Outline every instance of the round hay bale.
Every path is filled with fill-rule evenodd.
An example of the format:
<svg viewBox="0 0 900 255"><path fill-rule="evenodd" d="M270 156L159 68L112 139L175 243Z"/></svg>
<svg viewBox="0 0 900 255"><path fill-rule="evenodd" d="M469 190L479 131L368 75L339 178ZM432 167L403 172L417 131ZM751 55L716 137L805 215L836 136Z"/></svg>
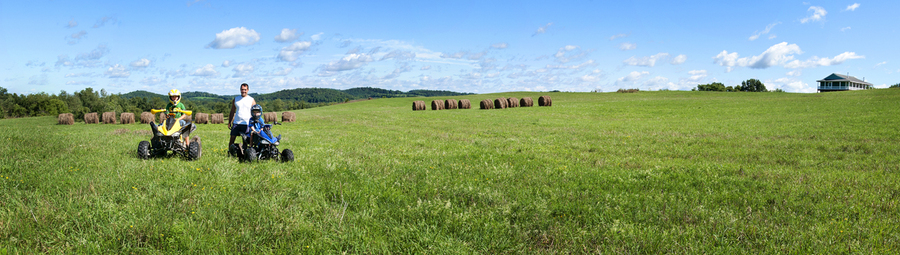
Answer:
<svg viewBox="0 0 900 255"><path fill-rule="evenodd" d="M524 98L520 99L520 106L523 107L532 107L533 105L533 101L531 97L522 97Z"/></svg>
<svg viewBox="0 0 900 255"><path fill-rule="evenodd" d="M277 119L277 114L274 112L266 112L268 113L263 113L263 118L265 122L270 124L275 122Z"/></svg>
<svg viewBox="0 0 900 255"><path fill-rule="evenodd" d="M116 124L116 117L115 112L104 112L102 115L102 120L103 124Z"/></svg>
<svg viewBox="0 0 900 255"><path fill-rule="evenodd" d="M538 102L539 100L539 106L552 106L552 101L550 97L551 96L540 96Z"/></svg>
<svg viewBox="0 0 900 255"><path fill-rule="evenodd" d="M74 123L74 121L73 114L69 113L62 113L64 114L59 114L58 119L58 124L61 125L73 125Z"/></svg>
<svg viewBox="0 0 900 255"><path fill-rule="evenodd" d="M124 112L120 114L119 121L120 124L134 124L134 115L135 114L131 113Z"/></svg>
<svg viewBox="0 0 900 255"><path fill-rule="evenodd" d="M506 98L502 98L502 97L494 100L494 108L497 109L504 109L508 107Z"/></svg>
<svg viewBox="0 0 900 255"><path fill-rule="evenodd" d="M514 97L511 97L507 99L508 107L510 108L519 107L519 99L518 99Z"/></svg>
<svg viewBox="0 0 900 255"><path fill-rule="evenodd" d="M209 122L209 114L205 113L194 113L195 116L196 114L196 119L195 123L202 124L208 124Z"/></svg>
<svg viewBox="0 0 900 255"><path fill-rule="evenodd" d="M293 112L283 112L282 115L282 122L295 122L296 120L296 114Z"/></svg>
<svg viewBox="0 0 900 255"><path fill-rule="evenodd" d="M453 99L447 99L445 102L444 109L458 109L457 100Z"/></svg>
<svg viewBox="0 0 900 255"><path fill-rule="evenodd" d="M140 123L143 124L148 124L154 122L155 122L155 118L153 114L149 112L142 112L140 116Z"/></svg>
<svg viewBox="0 0 900 255"><path fill-rule="evenodd" d="M88 113L84 115L84 119L86 124L98 124L99 122L99 118L97 113L95 112L91 113Z"/></svg>
<svg viewBox="0 0 900 255"><path fill-rule="evenodd" d="M431 104L431 109L434 110L443 110L444 108L444 104L445 104L444 100L433 100Z"/></svg>
<svg viewBox="0 0 900 255"><path fill-rule="evenodd" d="M412 106L412 110L415 111L426 110L425 102L423 101L414 101Z"/></svg>
<svg viewBox="0 0 900 255"><path fill-rule="evenodd" d="M224 114L220 113L216 114L212 114L210 120L210 124L224 124Z"/></svg>
<svg viewBox="0 0 900 255"><path fill-rule="evenodd" d="M493 109L494 107L494 103L489 99L485 99L480 102L480 109Z"/></svg>
<svg viewBox="0 0 900 255"><path fill-rule="evenodd" d="M471 109L471 104L469 100L467 99L460 99L458 103L458 108L461 109Z"/></svg>

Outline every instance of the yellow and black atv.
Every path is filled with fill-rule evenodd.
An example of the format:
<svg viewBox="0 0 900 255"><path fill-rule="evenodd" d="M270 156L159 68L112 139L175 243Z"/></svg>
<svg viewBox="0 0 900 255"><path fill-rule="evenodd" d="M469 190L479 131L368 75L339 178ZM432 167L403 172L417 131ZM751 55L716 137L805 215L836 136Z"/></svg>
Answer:
<svg viewBox="0 0 900 255"><path fill-rule="evenodd" d="M174 154L178 154L189 160L199 159L202 153L200 139L195 135L189 143L187 140L196 128L195 124L190 122L183 126L175 118L175 112L180 112L184 114L191 115L191 111L182 110L176 108L173 112L169 112L166 119L159 125L152 122L150 124L153 136L150 142L146 141L141 141L138 146L137 153L139 158L144 159L148 159L155 156L166 156L168 151L172 151ZM154 114L167 111L163 109L152 109L150 112Z"/></svg>

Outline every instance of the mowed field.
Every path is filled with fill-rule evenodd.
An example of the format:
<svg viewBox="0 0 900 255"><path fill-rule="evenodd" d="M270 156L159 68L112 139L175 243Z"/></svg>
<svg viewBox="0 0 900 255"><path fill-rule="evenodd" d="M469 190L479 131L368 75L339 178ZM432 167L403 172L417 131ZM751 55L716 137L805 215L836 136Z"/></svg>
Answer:
<svg viewBox="0 0 900 255"><path fill-rule="evenodd" d="M378 99L296 111L298 121L274 127L286 140L279 148L293 150L297 161L247 164L226 156L227 131L225 125L200 125L195 134L202 138L203 158L191 162L178 157L144 160L135 157L138 143L150 138L148 125L56 125L55 117L0 119L0 213L0 252L17 253L363 253L720 253L790 253L813 254L858 253L898 253L900 239L900 89L815 94L695 92L675 91L624 93L504 93L438 98ZM551 95L554 106L488 110L411 111L414 100L469 99L477 109L479 100L501 97L534 97Z"/></svg>

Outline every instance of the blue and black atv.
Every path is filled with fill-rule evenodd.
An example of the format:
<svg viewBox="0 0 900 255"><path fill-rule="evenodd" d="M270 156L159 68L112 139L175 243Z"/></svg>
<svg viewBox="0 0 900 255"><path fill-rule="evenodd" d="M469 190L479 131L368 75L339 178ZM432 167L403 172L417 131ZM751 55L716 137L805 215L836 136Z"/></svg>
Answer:
<svg viewBox="0 0 900 255"><path fill-rule="evenodd" d="M229 149L229 155L239 157L242 161L251 162L255 162L259 160L265 160L270 159L279 160L282 162L289 162L294 160L293 152L289 149L280 150L276 147L282 142L281 134L276 137L272 135L271 130L272 124L266 124L261 120L262 108L258 105L253 105L251 109L251 122L248 128L251 131L242 133L243 143L243 148L233 143ZM274 121L274 125L281 125L281 123Z"/></svg>

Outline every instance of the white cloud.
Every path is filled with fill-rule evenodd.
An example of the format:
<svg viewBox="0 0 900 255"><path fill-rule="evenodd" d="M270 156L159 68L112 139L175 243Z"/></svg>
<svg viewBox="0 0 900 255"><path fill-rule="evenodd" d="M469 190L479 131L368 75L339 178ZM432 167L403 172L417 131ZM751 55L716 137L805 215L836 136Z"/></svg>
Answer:
<svg viewBox="0 0 900 255"><path fill-rule="evenodd" d="M483 56L487 54L486 50L481 52L473 53L468 56L467 58L470 60L478 60L482 58Z"/></svg>
<svg viewBox="0 0 900 255"><path fill-rule="evenodd" d="M231 49L241 45L245 46L252 45L259 41L261 35L254 30L243 27L237 27L235 28L229 29L216 34L216 39L207 45L206 48L223 49Z"/></svg>
<svg viewBox="0 0 900 255"><path fill-rule="evenodd" d="M87 77L92 75L89 73L69 73L65 75L66 78L75 77Z"/></svg>
<svg viewBox="0 0 900 255"><path fill-rule="evenodd" d="M289 29L285 28L283 29L282 29L280 34L273 39L277 42L290 42L295 40L300 37L303 33L302 32L298 34L296 29Z"/></svg>
<svg viewBox="0 0 900 255"><path fill-rule="evenodd" d="M605 74L600 69L596 69L590 74L588 74L581 77L579 77L579 80L583 82L590 82L588 83L598 82L601 78L605 76Z"/></svg>
<svg viewBox="0 0 900 255"><path fill-rule="evenodd" d="M808 68L822 66L826 66L837 65L842 63L847 60L856 59L864 59L865 56L858 55L854 52L845 52L838 55L833 58L820 58L815 56L805 61L794 60L784 65L787 68Z"/></svg>
<svg viewBox="0 0 900 255"><path fill-rule="evenodd" d="M70 35L70 38L78 40L78 39L82 39L83 36L87 34L88 33L84 30L82 30L76 33L72 33L74 34Z"/></svg>
<svg viewBox="0 0 900 255"><path fill-rule="evenodd" d="M130 63L130 66L134 68L144 68L149 66L151 62L151 61L145 58L139 60L137 60Z"/></svg>
<svg viewBox="0 0 900 255"><path fill-rule="evenodd" d="M393 58L394 59L401 60L405 60L414 59L416 56L416 54L409 51L395 50L392 51L384 55L380 60L384 60Z"/></svg>
<svg viewBox="0 0 900 255"><path fill-rule="evenodd" d="M687 59L687 56L683 54L681 54L677 56L670 62L670 64L675 65L677 65L685 63Z"/></svg>
<svg viewBox="0 0 900 255"><path fill-rule="evenodd" d="M632 84L638 80L642 79L645 76L649 75L649 71L636 72L638 71L632 71L632 72L625 76L620 78L617 80L617 84L624 83L632 83Z"/></svg>
<svg viewBox="0 0 900 255"><path fill-rule="evenodd" d="M215 70L215 69L214 65L210 64L208 64L204 66L197 69L190 74L192 76L202 76L209 77L218 76L219 72Z"/></svg>
<svg viewBox="0 0 900 255"><path fill-rule="evenodd" d="M802 54L802 52L797 44L788 44L785 42L773 45L760 55L751 57L739 58L739 56L736 52L730 53L724 50L716 56L714 58L714 63L727 67L727 72L730 72L735 66L746 67L757 69L764 69L776 65L783 64L793 59L795 54Z"/></svg>
<svg viewBox="0 0 900 255"><path fill-rule="evenodd" d="M801 75L802 75L802 70L801 70L797 69L799 70L793 70L786 73L787 76L790 76L797 77Z"/></svg>
<svg viewBox="0 0 900 255"><path fill-rule="evenodd" d="M152 77L147 77L140 81L141 84L148 85L148 86L153 85L160 84L164 82L165 81L155 76L150 76Z"/></svg>
<svg viewBox="0 0 900 255"><path fill-rule="evenodd" d="M819 21L824 20L825 16L827 15L827 11L822 7L816 6L812 6L808 8L808 11L814 11L812 12L814 13L809 16L802 19L801 18L801 23L806 23L812 21Z"/></svg>
<svg viewBox="0 0 900 255"><path fill-rule="evenodd" d="M115 65L110 67L109 67L105 73L109 78L122 78L129 77L131 73L127 71L124 66L122 66L118 64Z"/></svg>
<svg viewBox="0 0 900 255"><path fill-rule="evenodd" d="M440 56L442 58L447 58L458 59L462 58L468 54L468 52L466 51L462 51L455 53L447 55L449 54L447 54L441 53Z"/></svg>
<svg viewBox="0 0 900 255"><path fill-rule="evenodd" d="M226 60L220 65L223 67L229 67L231 65L231 61L227 60Z"/></svg>
<svg viewBox="0 0 900 255"><path fill-rule="evenodd" d="M768 34L774 26L775 26L781 23L779 22L774 22L776 23L769 24L763 31L759 32L757 32L748 39L752 41L758 39L760 35ZM769 39L773 39L774 37L774 35L773 35L769 37Z"/></svg>
<svg viewBox="0 0 900 255"><path fill-rule="evenodd" d="M68 28L72 28L77 26L79 24L73 19L75 18L71 19L68 23L67 26L64 27Z"/></svg>
<svg viewBox="0 0 900 255"><path fill-rule="evenodd" d="M874 67L877 67L882 65L887 64L887 61L882 61L884 62L881 62L875 65Z"/></svg>
<svg viewBox="0 0 900 255"><path fill-rule="evenodd" d="M504 42L505 43L499 43L493 44L492 43L491 48L496 49L506 49L508 46L508 44Z"/></svg>
<svg viewBox="0 0 900 255"><path fill-rule="evenodd" d="M791 78L780 78L773 81L768 80L764 83L769 85L767 85L767 90L774 90L779 88L785 91L790 92L794 92L813 93L817 91L817 87L813 87L806 83L802 81Z"/></svg>
<svg viewBox="0 0 900 255"><path fill-rule="evenodd" d="M708 76L708 72L705 70L693 70L688 72L691 75L687 80L691 82L698 82L704 78Z"/></svg>
<svg viewBox="0 0 900 255"><path fill-rule="evenodd" d="M382 77L382 79L392 79L397 77L402 73L411 71L411 67L406 64L403 64L402 66L393 70L391 74L385 75L387 76Z"/></svg>
<svg viewBox="0 0 900 255"><path fill-rule="evenodd" d="M848 5L845 10L846 11L855 11L855 9L857 9L860 5L859 3L855 3L851 5Z"/></svg>
<svg viewBox="0 0 900 255"><path fill-rule="evenodd" d="M544 26L538 28L532 36L536 36L536 35L545 33L548 28L554 23L550 22Z"/></svg>
<svg viewBox="0 0 900 255"><path fill-rule="evenodd" d="M668 57L670 55L667 53L658 53L658 54L647 57L638 58L634 57L625 60L624 62L626 65L639 66L651 67L655 66L655 62L658 60L663 59Z"/></svg>
<svg viewBox="0 0 900 255"><path fill-rule="evenodd" d="M298 59L300 55L310 48L312 42L306 41L302 41L293 43L289 46L282 48L278 56L279 60L285 61L292 62Z"/></svg>
<svg viewBox="0 0 900 255"><path fill-rule="evenodd" d="M618 35L614 35L609 38L610 41L614 40L618 38L621 38L629 36L626 34L616 34Z"/></svg>
<svg viewBox="0 0 900 255"><path fill-rule="evenodd" d="M637 49L636 48L636 44L630 43L622 43L619 45L619 49L624 51L629 50Z"/></svg>
<svg viewBox="0 0 900 255"><path fill-rule="evenodd" d="M594 66L596 65L594 60L589 60L577 65L566 66L568 65L548 65L547 64L546 69L569 69L580 70L588 66Z"/></svg>
<svg viewBox="0 0 900 255"><path fill-rule="evenodd" d="M572 45L567 45L560 48L557 53L554 54L556 61L562 63L566 63L570 61L579 59L587 55L587 52L580 50L580 46Z"/></svg>
<svg viewBox="0 0 900 255"><path fill-rule="evenodd" d="M422 67L421 66L420 70L430 70L431 68L431 66L429 65L427 65Z"/></svg>
<svg viewBox="0 0 900 255"><path fill-rule="evenodd" d="M118 19L114 17L104 16L93 25L93 28L98 28L103 26L108 22L112 21L114 24L117 20Z"/></svg>
<svg viewBox="0 0 900 255"><path fill-rule="evenodd" d="M279 67L279 68L272 71L273 72L268 73L269 76L285 76L291 73L293 69L291 68L283 68Z"/></svg>
<svg viewBox="0 0 900 255"><path fill-rule="evenodd" d="M841 28L840 31L842 32L846 32L844 31L849 30L852 28L848 26L848 27Z"/></svg>
<svg viewBox="0 0 900 255"><path fill-rule="evenodd" d="M314 41L320 40L322 35L325 33L321 32L317 34L311 36L311 39Z"/></svg>
<svg viewBox="0 0 900 255"><path fill-rule="evenodd" d="M333 61L323 66L326 71L333 72L349 70L361 67L367 63L373 61L371 55L363 53L361 54L350 54L342 58L343 59Z"/></svg>
<svg viewBox="0 0 900 255"><path fill-rule="evenodd" d="M254 70L254 66L251 64L239 64L232 69L235 73L232 77L234 78L243 77L250 75Z"/></svg>

